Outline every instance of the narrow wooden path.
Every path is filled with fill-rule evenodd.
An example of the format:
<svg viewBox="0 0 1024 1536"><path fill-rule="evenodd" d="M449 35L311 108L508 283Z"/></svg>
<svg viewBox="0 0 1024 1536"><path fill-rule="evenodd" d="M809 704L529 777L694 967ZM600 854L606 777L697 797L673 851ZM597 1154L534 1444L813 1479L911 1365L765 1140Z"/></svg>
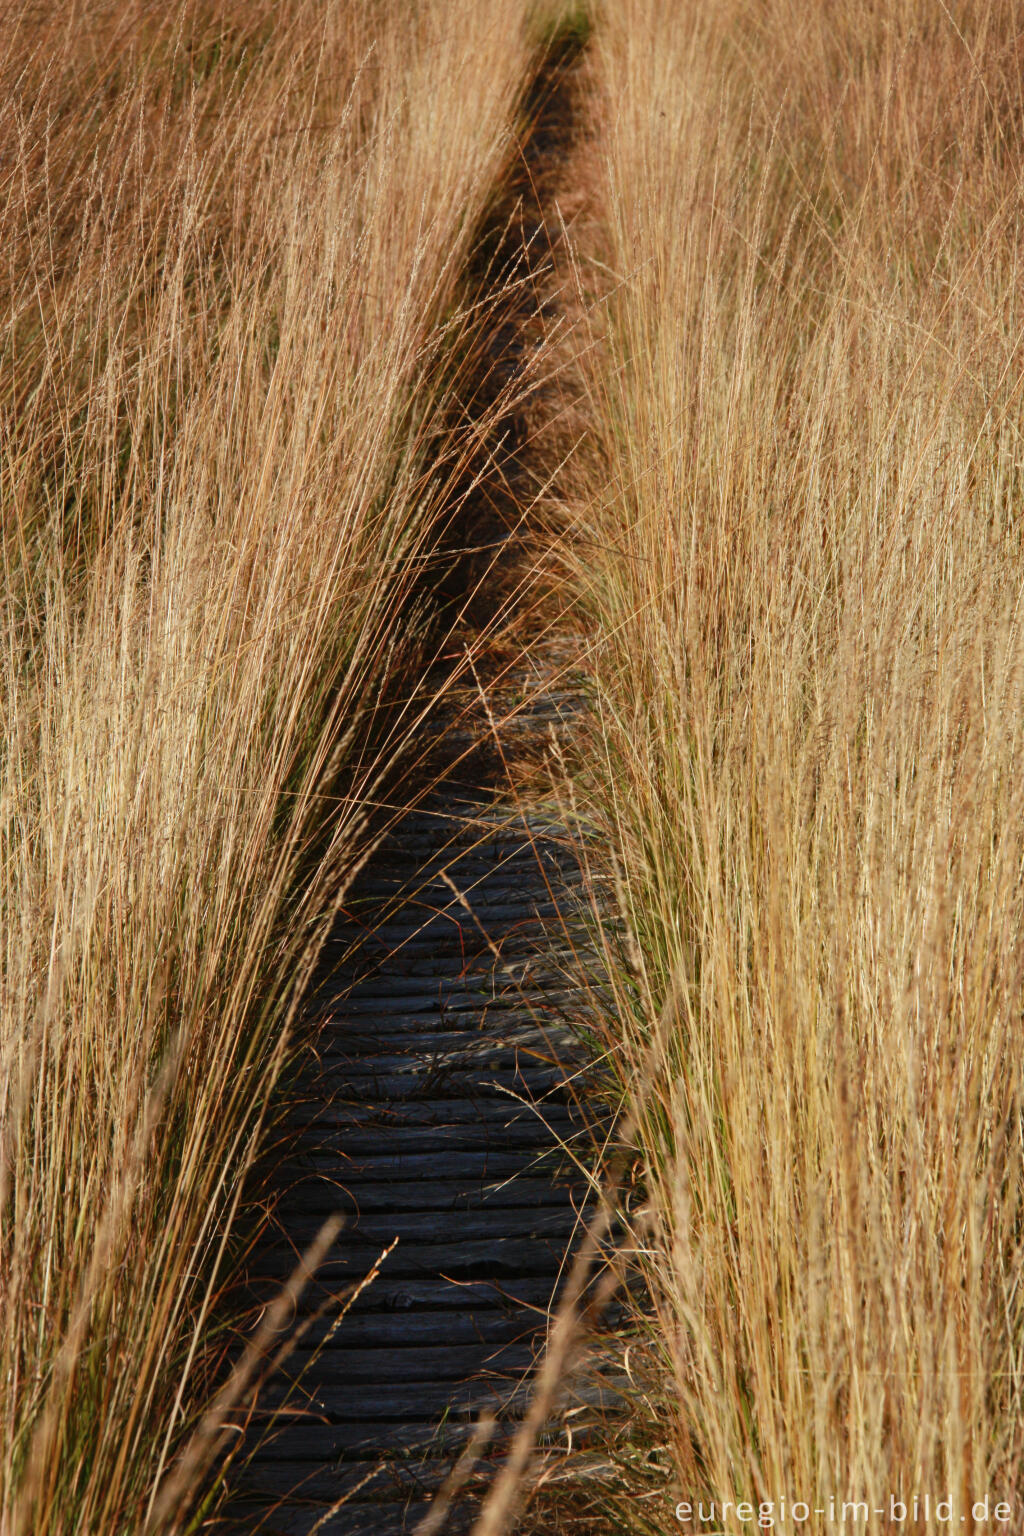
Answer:
<svg viewBox="0 0 1024 1536"><path fill-rule="evenodd" d="M538 759L571 724L580 702L564 681L573 643L568 638L530 649L514 666L494 657L432 726L445 776L379 849L328 944L316 981L319 1062L305 1077L274 1241L258 1251L252 1283L271 1293L332 1211L345 1212L346 1223L302 1304L310 1311L358 1283L390 1248L378 1274L335 1330L331 1312L314 1324L262 1400L263 1413L280 1407L280 1415L239 1477L228 1513L232 1529L290 1536L411 1536L483 1410L513 1424L585 1206L585 1182L576 1165L594 1139L577 1090L581 1054L566 1023L566 954L580 877L549 808L516 800L507 762ZM534 93L534 126L517 185L497 217L507 260L538 274L493 336L494 389L521 367L529 327L546 301L541 271L561 230L551 187L570 132L566 56L552 61ZM522 499L532 493L527 429L514 413L499 424L500 458L471 533L504 593L518 580ZM500 1433L443 1529L468 1531L479 1491L502 1448Z"/></svg>

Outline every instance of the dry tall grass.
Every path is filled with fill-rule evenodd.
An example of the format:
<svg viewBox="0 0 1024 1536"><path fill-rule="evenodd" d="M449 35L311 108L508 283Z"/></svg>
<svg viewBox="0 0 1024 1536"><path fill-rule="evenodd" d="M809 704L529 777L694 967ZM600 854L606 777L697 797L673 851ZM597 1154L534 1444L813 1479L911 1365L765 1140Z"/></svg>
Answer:
<svg viewBox="0 0 1024 1536"><path fill-rule="evenodd" d="M798 3L794 0L619 0L602 8L594 47L605 323L589 372L599 445L581 490L576 570L598 630L598 727L590 784L612 848L625 938L607 945L617 1004L608 1035L638 1117L649 1226L637 1222L657 1311L655 1354L677 1498L809 1502L924 1498L952 1500L955 1524L973 1530L972 1501L1008 1500L1020 1530L1024 1447L1024 1121L1024 712L1021 225L1024 33L1009 0ZM677 1527L670 1508L634 1503L632 1520L655 1531ZM714 1529L747 1530L751 1524L720 1504Z"/></svg>
<svg viewBox="0 0 1024 1536"><path fill-rule="evenodd" d="M384 681L407 660L416 569L460 446L444 436L446 359L465 325L454 306L461 264L500 162L529 59L524 3L267 0L178 0L169 8L90 0L67 10L8 12L0 67L3 287L0 393L4 646L1 664L0 913L3 970L0 1033L0 1529L5 1535L153 1530L158 1490L200 1408L212 1304L223 1281L226 1238L285 1042L284 1024L325 915L365 846L364 813L412 723L408 717L366 746Z"/></svg>

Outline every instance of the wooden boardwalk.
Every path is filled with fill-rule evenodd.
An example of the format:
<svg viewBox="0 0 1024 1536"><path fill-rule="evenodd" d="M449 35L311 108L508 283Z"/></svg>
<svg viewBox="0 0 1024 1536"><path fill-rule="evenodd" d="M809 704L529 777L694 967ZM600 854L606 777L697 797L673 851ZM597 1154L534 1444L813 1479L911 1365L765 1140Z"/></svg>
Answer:
<svg viewBox="0 0 1024 1536"><path fill-rule="evenodd" d="M448 783L420 806L380 851L349 918L333 935L318 998L324 1014L318 1065L305 1082L301 1126L289 1169L295 1181L281 1203L277 1242L260 1249L254 1280L269 1289L285 1278L327 1214L340 1209L347 1221L308 1295L310 1308L359 1281L397 1237L381 1271L331 1337L329 1317L316 1324L263 1399L265 1408L286 1403L279 1423L242 1476L231 1514L237 1528L306 1536L386 1536L413 1531L481 1411L491 1408L512 1422L584 1204L585 1182L573 1163L592 1141L573 1083L579 1054L559 1012L567 997L559 971L556 914L571 905L575 873L550 819L514 811L489 784ZM558 707L543 696L514 723L516 734L548 733ZM466 1530L474 1504L470 1496L445 1529Z"/></svg>
<svg viewBox="0 0 1024 1536"><path fill-rule="evenodd" d="M593 1143L577 1091L580 1055L563 1017L569 996L563 962L580 878L549 809L518 805L508 786L507 760L536 760L571 723L581 703L563 681L572 642L564 639L515 663L484 662L483 698L448 700L446 717L432 724L446 776L381 846L327 947L317 979L318 1062L304 1077L290 1164L279 1176L293 1180L277 1209L276 1240L258 1250L253 1285L271 1295L330 1212L343 1210L347 1221L302 1304L311 1310L359 1283L396 1239L376 1278L335 1331L329 1314L315 1323L261 1402L281 1413L235 1484L227 1529L293 1536L411 1536L483 1410L513 1423L584 1208L585 1182L575 1162ZM534 94L533 129L517 182L496 218L506 266L517 268L517 306L493 330L488 390L492 395L521 368L527 331L545 303L544 270L561 227L550 188L568 143L567 58L551 61ZM499 592L514 587L522 554L515 531L531 488L526 427L514 412L498 424L486 455L502 461L478 497L469 542L484 547ZM469 1486L443 1530L464 1533L473 1520L474 1485ZM491 1465L502 1454L500 1431L490 1448ZM486 1457L474 1487L486 1484Z"/></svg>

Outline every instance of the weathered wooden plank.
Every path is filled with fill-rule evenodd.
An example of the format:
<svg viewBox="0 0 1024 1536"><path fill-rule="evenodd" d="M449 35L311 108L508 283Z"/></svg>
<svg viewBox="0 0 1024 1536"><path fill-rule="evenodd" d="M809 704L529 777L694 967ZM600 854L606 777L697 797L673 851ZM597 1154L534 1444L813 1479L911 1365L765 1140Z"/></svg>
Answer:
<svg viewBox="0 0 1024 1536"><path fill-rule="evenodd" d="M365 1048L354 1052L342 1034L336 1033L321 1042L317 1058L310 1063L310 1073L337 1073L343 1080L354 1075L383 1074L419 1076L429 1069L455 1071L463 1069L474 1073L486 1068L493 1075L505 1073L513 1076L526 1069L551 1069L562 1065L537 1031L531 1039L512 1044L488 1032L477 1030L467 1036L449 1039L446 1046L425 1046L412 1035L406 1041L396 1041L394 1037L378 1042L376 1050Z"/></svg>
<svg viewBox="0 0 1024 1536"><path fill-rule="evenodd" d="M405 1498L431 1496L451 1472L452 1458L438 1456L433 1458L379 1459L323 1466L285 1461L260 1460L245 1477L245 1489L282 1499L317 1499L328 1505L347 1495L365 1506ZM495 1459L487 1458L467 1478L467 1487L478 1490L490 1481L496 1469Z"/></svg>
<svg viewBox="0 0 1024 1536"><path fill-rule="evenodd" d="M368 968L344 997L361 1002L370 999L394 1005L407 995L437 995L439 991L466 989L468 996L490 995L509 989L521 991L525 996L546 994L549 986L564 985L564 967L547 976L536 953L503 956L500 962L492 959L486 970L481 967L469 967L464 956L439 954L435 951L419 956L400 952L385 965Z"/></svg>
<svg viewBox="0 0 1024 1536"><path fill-rule="evenodd" d="M291 1421L264 1431L263 1455L276 1465L296 1467L298 1475L314 1466L371 1466L384 1459L430 1461L446 1465L457 1455L474 1433L475 1423L472 1417L417 1423L389 1423L385 1421L325 1423L309 1419L302 1422ZM573 1440L584 1440L601 1427L600 1407L573 1411ZM515 1416L499 1424L491 1444L492 1454L498 1455L508 1436L515 1431Z"/></svg>
<svg viewBox="0 0 1024 1536"><path fill-rule="evenodd" d="M539 1009L541 1016L547 1016L579 1000L571 990L563 986L557 992L547 987L531 988L511 979L502 979L500 986L491 972L475 971L470 976L471 992L464 977L449 975L446 996L434 977L420 978L420 994L395 995L390 998L369 993L369 981L358 990L338 987L336 983L320 985L310 999L307 1016L356 1023L367 1029L373 1019L402 1018L425 1020L441 1011L445 1013L443 1027L447 1027L448 1015L470 1014L486 1002L490 1008L520 1013L529 1019ZM458 1027L467 1027L467 1021L462 1020Z"/></svg>
<svg viewBox="0 0 1024 1536"><path fill-rule="evenodd" d="M417 1126L456 1126L482 1124L492 1127L512 1127L526 1123L557 1132L570 1129L577 1123L571 1111L565 1105L542 1100L537 1103L524 1103L509 1093L496 1098L482 1097L477 1100L422 1100L391 1105L385 1102L321 1103L301 1106L295 1117L297 1124L344 1126L362 1129L379 1126L389 1130Z"/></svg>
<svg viewBox="0 0 1024 1536"><path fill-rule="evenodd" d="M470 996L491 995L508 989L522 991L527 1002L532 995L547 994L547 979L536 955L505 956L500 964L495 962L484 972L478 968L469 969L465 955L446 956L435 951L428 955L419 956L402 954L384 965L367 969L357 984L344 994L346 998L361 1002L367 999L382 1001L388 1007L388 995L384 990L382 971L404 983L402 990L396 990L390 1000L390 1008L402 1001L403 995L437 995L439 989L457 990L460 982ZM550 977L550 985L564 984L564 968Z"/></svg>
<svg viewBox="0 0 1024 1536"><path fill-rule="evenodd" d="M422 1383L440 1387L443 1383L460 1382L477 1375L511 1377L530 1369L535 1355L529 1344L518 1343L501 1345L481 1342L465 1345L444 1343L428 1345L404 1344L400 1347L364 1347L356 1344L318 1352L296 1348L273 1378L271 1401L280 1399L291 1383L298 1383L303 1393L337 1389L339 1381L347 1385L366 1384L372 1390L385 1379L406 1388L415 1383L418 1392Z"/></svg>
<svg viewBox="0 0 1024 1536"><path fill-rule="evenodd" d="M346 1074L388 1071L416 1074L429 1065L466 1066L471 1069L490 1068L495 1074L526 1066L563 1067L575 1074L583 1068L576 1036L564 1026L523 1019L507 1024L497 1018L482 1024L446 1029L435 1019L431 1028L387 1028L378 1033L360 1029L359 1034L339 1026L320 1031L316 1049L309 1049L304 1068L303 1093L320 1067L321 1075L328 1061L343 1081Z"/></svg>
<svg viewBox="0 0 1024 1536"><path fill-rule="evenodd" d="M344 1213L349 1223L358 1224L358 1217L372 1214L433 1211L450 1221L457 1215L487 1208L506 1210L522 1207L537 1209L549 1206L564 1209L571 1199L580 1204L586 1193L585 1184L521 1175L493 1185L480 1180L470 1182L440 1178L415 1181L404 1187L393 1181L379 1182L351 1179L343 1189L336 1179L307 1177L288 1189L286 1210L325 1216L336 1211Z"/></svg>
<svg viewBox="0 0 1024 1536"><path fill-rule="evenodd" d="M416 885L396 874L394 880L380 879L373 894L378 910L403 897L413 926L417 917L430 917L449 911L471 921L486 914L488 921L483 927L510 927L519 922L541 918L559 923L562 909L550 889L543 883L525 882L522 873L512 873L501 879L485 876L461 882L451 872L449 876L459 895L454 894L446 881L425 876Z"/></svg>
<svg viewBox="0 0 1024 1536"><path fill-rule="evenodd" d="M336 1377L283 1407L281 1388L272 1380L265 1390L263 1401L286 1421L286 1415L300 1415L304 1421L367 1424L376 1420L391 1424L434 1423L444 1415L462 1419L478 1417L483 1412L503 1413L521 1411L527 1389L522 1383L475 1380L466 1381L394 1380L359 1383L359 1391L352 1391L347 1379Z"/></svg>
<svg viewBox="0 0 1024 1536"><path fill-rule="evenodd" d="M464 1037L434 1034L421 1038L410 1035L407 1049L401 1050L392 1036L385 1042L360 1039L355 1046L335 1034L319 1057L321 1070L419 1074L429 1067L452 1069L462 1066L478 1071L484 1066L493 1072L515 1071L523 1067L554 1067L562 1064L562 1058L556 1059L548 1041L539 1039L534 1031L531 1038L515 1043L479 1030Z"/></svg>
<svg viewBox="0 0 1024 1536"><path fill-rule="evenodd" d="M448 1460L459 1453L473 1433L474 1425L470 1419L402 1424L382 1422L328 1423L308 1419L298 1423L293 1420L261 1431L261 1459L294 1466L327 1465L356 1462L361 1465L391 1457Z"/></svg>
<svg viewBox="0 0 1024 1536"><path fill-rule="evenodd" d="M343 1071L340 1066L332 1073L325 1065L312 1079L312 1087L325 1076L336 1091L347 1100L377 1100L391 1112L396 1106L425 1101L481 1102L493 1099L508 1104L510 1091L538 1100L543 1096L547 1102L566 1087L566 1073L563 1069L525 1066L520 1070L500 1072L486 1066L472 1070L467 1065L420 1064L418 1069L399 1073Z"/></svg>
<svg viewBox="0 0 1024 1536"><path fill-rule="evenodd" d="M413 1013L428 1014L444 1011L461 1012L485 1011L490 1005L517 1006L522 1010L529 1005L529 989L510 968L473 977L429 976L418 975L393 977L393 985L386 988L376 980L346 994L336 1005L340 1016L365 1019L367 1015L388 1014L400 1010ZM572 1001L572 994L537 988L548 1007Z"/></svg>
<svg viewBox="0 0 1024 1536"><path fill-rule="evenodd" d="M359 1348L392 1348L396 1351L422 1345L483 1346L489 1347L530 1341L545 1323L547 1315L539 1312L500 1311L496 1308L454 1312L449 1308L434 1308L430 1310L350 1314L335 1328L334 1320L326 1318L304 1336L301 1347L308 1352L322 1346L325 1351ZM335 1367L344 1372L344 1360Z"/></svg>
<svg viewBox="0 0 1024 1536"><path fill-rule="evenodd" d="M566 1246L557 1234L523 1238L460 1239L449 1242L426 1243L400 1242L384 1263L388 1278L426 1278L433 1275L446 1275L457 1279L490 1280L544 1276L557 1267ZM321 1282L350 1282L368 1271L385 1245L351 1238L345 1250L332 1252L316 1273ZM295 1247L269 1244L252 1263L252 1280L287 1278L295 1268L297 1257Z"/></svg>
<svg viewBox="0 0 1024 1536"><path fill-rule="evenodd" d="M292 1167L297 1177L315 1173L336 1179L343 1187L350 1183L388 1181L390 1186L411 1187L415 1182L436 1180L440 1174L445 1178L475 1180L486 1188L491 1181L542 1174L553 1182L578 1177L575 1169L560 1148L547 1146L527 1160L518 1149L508 1152L491 1149L463 1152L448 1152L441 1165L433 1153L410 1152L393 1154L386 1151L360 1158L340 1158L338 1149L333 1147L327 1151L306 1150L282 1167L282 1187L288 1188Z"/></svg>
<svg viewBox="0 0 1024 1536"><path fill-rule="evenodd" d="M542 1000L531 1000L529 1005L508 1006L502 1001L491 1005L482 1015L475 1012L439 1015L436 1010L413 1014L399 1009L358 1018L349 1018L341 1008L317 1018L315 1038L318 1042L353 1041L383 1042L390 1049L399 1049L416 1038L450 1037L454 1046L473 1038L517 1038L520 1030L526 1038L543 1039L563 1033L573 1040L575 1036L564 1015L545 1006Z"/></svg>
<svg viewBox="0 0 1024 1536"><path fill-rule="evenodd" d="M458 1212L427 1210L407 1211L398 1214L365 1212L357 1219L351 1218L339 1234L329 1256L346 1252L354 1243L385 1244L398 1234L403 1244L414 1242L423 1244L519 1238L570 1237L580 1219L567 1201L549 1207L530 1206L477 1209ZM304 1248L314 1240L323 1222L317 1215L309 1215L303 1208L290 1206L278 1212L274 1225L285 1231L289 1239Z"/></svg>
<svg viewBox="0 0 1024 1536"><path fill-rule="evenodd" d="M222 1519L217 1529L227 1536L295 1536L333 1536L409 1536L429 1508L427 1501L399 1502L386 1504L348 1503L334 1514L330 1514L331 1505L318 1502L280 1501L268 1509L266 1501L238 1501ZM467 1529L468 1513L462 1523L449 1525L447 1529L453 1536Z"/></svg>
<svg viewBox="0 0 1024 1536"><path fill-rule="evenodd" d="M354 1303L349 1315L353 1318L367 1313L412 1316L428 1311L470 1312L475 1316L491 1311L528 1318L533 1314L548 1309L559 1276L548 1272L540 1275L494 1276L483 1279L464 1279L416 1274L401 1276L392 1275L385 1269ZM321 1275L311 1279L295 1307L295 1316L304 1317L327 1302L343 1303L349 1280L346 1276L338 1283L327 1283ZM278 1294L280 1280L260 1282L255 1276L246 1290L255 1306Z"/></svg>
<svg viewBox="0 0 1024 1536"><path fill-rule="evenodd" d="M301 1415L304 1422L414 1424L436 1422L444 1415L457 1420L475 1419L485 1412L514 1418L525 1410L533 1390L529 1376L512 1381L476 1379L460 1382L389 1382L361 1385L357 1394L348 1389L344 1380L336 1378L319 1386L288 1409L278 1407L269 1388L270 1405L280 1412L282 1425L288 1412ZM621 1411L630 1383L623 1381L592 1381L575 1385L571 1395L572 1404L607 1411Z"/></svg>
<svg viewBox="0 0 1024 1536"><path fill-rule="evenodd" d="M351 1085L377 1081L388 1089L376 1096L383 1107L390 1095L392 1083L406 1091L438 1081L439 1095L448 1099L461 1082L466 1099L474 1097L474 1085L479 1082L489 1089L495 1084L521 1092L521 1082L561 1088L571 1081L579 1082L583 1064L555 1058L538 1044L538 1048L495 1051L475 1047L446 1055L429 1051L418 1054L411 1051L394 1064L391 1056L346 1056L333 1052L310 1066L302 1091L313 1097L320 1083L336 1098L340 1089L359 1094L360 1100L374 1102L373 1096ZM548 1092L546 1086L537 1086L536 1094Z"/></svg>
<svg viewBox="0 0 1024 1536"><path fill-rule="evenodd" d="M501 824L481 817L481 802L467 797L462 804L468 815L461 817L454 813L452 799L436 801L434 813L421 817L412 812L395 834L381 842L378 861L389 860L400 869L404 854L406 879L418 869L446 865L451 859L477 852L497 860L509 852L531 855L538 846L553 858L561 854L572 867L572 851L566 844L565 824L552 821L526 821L522 818L511 818ZM369 870L360 897L374 890L375 870Z"/></svg>
<svg viewBox="0 0 1024 1536"><path fill-rule="evenodd" d="M321 1027L320 1050L334 1051L357 1062L363 1055L376 1056L382 1062L397 1066L411 1055L449 1054L456 1055L475 1051L511 1054L517 1051L557 1054L562 1060L578 1046L578 1036L569 1026L525 1015L520 1021L470 1022L462 1027L437 1028L436 1021L429 1021L419 1027L399 1025L388 1019L388 1029L382 1030L331 1021Z"/></svg>
<svg viewBox="0 0 1024 1536"><path fill-rule="evenodd" d="M488 1052L483 1048L445 1055L439 1053L409 1054L396 1064L392 1058L376 1058L370 1055L355 1058L332 1054L321 1058L310 1080L323 1076L338 1078L348 1089L354 1083L377 1082L388 1086L384 1098L390 1097L390 1085L396 1083L405 1091L438 1078L453 1086L463 1085L467 1096L471 1096L475 1084L479 1082L488 1087L496 1083L511 1086L521 1081L564 1085L569 1068L542 1058L541 1052Z"/></svg>
<svg viewBox="0 0 1024 1536"><path fill-rule="evenodd" d="M537 1117L509 1122L481 1118L460 1123L437 1124L395 1123L379 1119L362 1126L339 1115L332 1124L327 1115L307 1132L310 1142L318 1129L320 1146L335 1145L340 1157L358 1159L374 1153L384 1144L393 1153L414 1152L444 1155L451 1151L465 1152L492 1149L503 1153L517 1147L530 1156L550 1150L557 1134L567 1144L573 1142L582 1147L589 1146L593 1138L571 1122L554 1123L548 1115L542 1123ZM346 1163L339 1161L342 1173Z"/></svg>
<svg viewBox="0 0 1024 1536"><path fill-rule="evenodd" d="M375 937L363 942L350 963L355 977L351 989L354 994L383 972L393 967L405 973L428 977L457 974L465 965L490 974L497 958L479 929L475 925L458 931L450 926L445 935L426 934L412 927L406 937L394 936L389 943ZM566 961L569 952L564 942L557 946L554 937L539 930L533 934L524 928L500 943L500 963L509 967L528 968L553 967Z"/></svg>
<svg viewBox="0 0 1024 1536"><path fill-rule="evenodd" d="M398 857L389 869L378 873L376 899L362 909L340 919L331 930L330 939L344 941L351 936L363 937L386 928L413 930L422 923L438 921L474 925L462 899L478 888L500 893L506 904L522 906L546 899L566 906L565 897L579 902L580 890L568 891L563 871L552 865L538 866L534 855L504 854L498 862L483 849L446 859L436 859L420 867L415 874L402 873Z"/></svg>

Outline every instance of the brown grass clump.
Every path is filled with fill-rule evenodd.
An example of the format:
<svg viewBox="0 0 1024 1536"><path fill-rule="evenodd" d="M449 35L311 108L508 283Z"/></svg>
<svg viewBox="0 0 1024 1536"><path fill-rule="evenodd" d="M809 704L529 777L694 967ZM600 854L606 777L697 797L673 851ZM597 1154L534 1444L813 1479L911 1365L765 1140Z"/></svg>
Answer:
<svg viewBox="0 0 1024 1536"><path fill-rule="evenodd" d="M958 1528L974 1529L973 1501L1007 1501L1021 1522L1024 1082L1024 550L1020 521L1024 364L1019 261L1024 39L1018 9L1003 0L823 5L780 0L620 0L601 9L594 52L605 304L598 347L587 362L598 443L580 492L575 573L597 630L597 726L589 782L625 926L605 955L616 1002L607 1024L626 1099L637 1113L646 1216L636 1229L658 1316L651 1347L672 1477L664 1505L634 1502L623 1522L677 1528L669 1499L719 1501L712 1529L749 1530L734 1503L808 1502L932 1500L917 1529L943 1528L936 1501L950 1497Z"/></svg>
<svg viewBox="0 0 1024 1536"><path fill-rule="evenodd" d="M414 722L410 715L371 736L375 705L416 641L409 607L419 560L461 448L443 434L449 357L465 326L454 304L469 242L499 165L529 58L522 3L483 8L467 0L250 3L180 0L166 8L92 0L68 10L24 10L6 17L0 72L2 327L0 334L0 474L4 637L0 668L3 751L0 784L0 1530L7 1536L150 1529L160 1486L199 1411L209 1322L239 1189L286 1046L285 1021L333 900L365 850L365 811Z"/></svg>

